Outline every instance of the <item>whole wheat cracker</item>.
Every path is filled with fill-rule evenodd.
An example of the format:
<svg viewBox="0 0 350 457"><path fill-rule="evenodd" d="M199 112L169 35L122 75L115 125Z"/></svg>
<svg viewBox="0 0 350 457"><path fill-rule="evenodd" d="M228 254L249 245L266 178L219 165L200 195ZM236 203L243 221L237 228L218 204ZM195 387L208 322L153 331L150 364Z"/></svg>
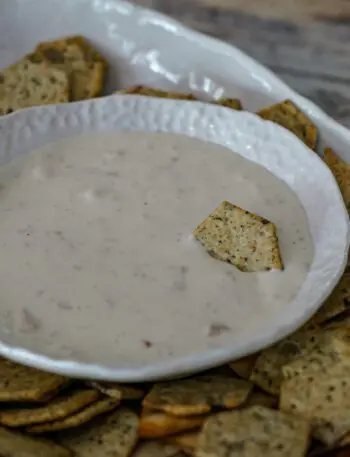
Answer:
<svg viewBox="0 0 350 457"><path fill-rule="evenodd" d="M76 390L69 391L58 396L43 406L28 408L23 407L19 408L0 411L0 423L9 427L21 427L29 425L57 420L73 414L99 399L100 395L98 391L91 389L74 389Z"/></svg>
<svg viewBox="0 0 350 457"><path fill-rule="evenodd" d="M206 421L206 416L179 417L159 412L146 411L141 414L140 421L140 427L139 434L141 438L158 438L167 436L185 431L199 428Z"/></svg>
<svg viewBox="0 0 350 457"><path fill-rule="evenodd" d="M254 365L259 354L257 353L252 355L251 355L234 361L229 363L230 368L239 376L244 379L249 379L250 376L252 372Z"/></svg>
<svg viewBox="0 0 350 457"><path fill-rule="evenodd" d="M203 375L189 379L159 383L155 384L144 399L143 402L144 407L160 410L178 416L187 416L203 414L207 413L215 406L229 409L234 408L244 403L250 394L252 387L250 383L244 380L226 376L214 375Z"/></svg>
<svg viewBox="0 0 350 457"><path fill-rule="evenodd" d="M121 383L107 382L100 382L93 381L87 383L104 394L112 398L123 400L130 400L139 399L144 396L144 390L140 388L132 386L120 384Z"/></svg>
<svg viewBox="0 0 350 457"><path fill-rule="evenodd" d="M72 452L64 447L47 440L41 440L30 437L16 431L9 430L2 427L0 427L0 455L3 457L73 457Z"/></svg>
<svg viewBox="0 0 350 457"><path fill-rule="evenodd" d="M178 446L162 442L163 441L146 441L141 443L140 443L132 454L132 457L178 457L181 450Z"/></svg>
<svg viewBox="0 0 350 457"><path fill-rule="evenodd" d="M279 411L272 410L258 406L245 409L221 413L210 418L205 424L199 437L195 457L259 457L263 456L274 457L304 457L308 448L310 432L309 423L302 418Z"/></svg>
<svg viewBox="0 0 350 457"><path fill-rule="evenodd" d="M88 422L94 418L118 407L120 401L112 398L103 398L87 406L83 409L69 416L62 419L31 426L27 427L26 431L31 434L37 434L48 433L68 429L77 427Z"/></svg>
<svg viewBox="0 0 350 457"><path fill-rule="evenodd" d="M312 150L316 151L318 135L318 131L316 126L312 122L293 102L289 100L284 101L263 109L257 113L262 119L274 122L289 130L308 146Z"/></svg>
<svg viewBox="0 0 350 457"><path fill-rule="evenodd" d="M224 201L195 229L193 233L196 239L201 242L211 256L220 260L228 262L232 264L242 271L249 272L265 271L272 269L283 269L283 265L280 253L276 229L274 224L263 218L228 202Z"/></svg>
<svg viewBox="0 0 350 457"><path fill-rule="evenodd" d="M350 432L350 399L349 395L350 383L349 371L339 372L332 374L324 374L316 373L313 375L308 374L293 377L284 381L281 386L280 405L280 410L290 413L297 414L310 421L313 427L313 436L328 445L335 445L346 433Z"/></svg>
<svg viewBox="0 0 350 457"><path fill-rule="evenodd" d="M71 381L67 378L63 376L45 372L34 368L28 367L0 358L0 402L42 402L47 401L54 397L60 389L68 385Z"/></svg>
<svg viewBox="0 0 350 457"><path fill-rule="evenodd" d="M31 61L30 57L26 56L18 62L3 70L0 74L0 115L9 114L20 109L30 107L43 105L64 103L69 101L70 93L70 79L67 72L54 68L44 62L37 63Z"/></svg>
<svg viewBox="0 0 350 457"><path fill-rule="evenodd" d="M349 214L350 214L350 164L347 163L338 156L335 153L331 148L326 148L324 152L324 162L328 165L334 176L337 182L343 197L346 206Z"/></svg>
<svg viewBox="0 0 350 457"><path fill-rule="evenodd" d="M121 408L111 413L97 418L88 424L77 430L70 430L60 433L57 438L60 443L72 451L75 457L129 457L136 445L138 440L138 435L139 419L136 413L129 409L125 408Z"/></svg>

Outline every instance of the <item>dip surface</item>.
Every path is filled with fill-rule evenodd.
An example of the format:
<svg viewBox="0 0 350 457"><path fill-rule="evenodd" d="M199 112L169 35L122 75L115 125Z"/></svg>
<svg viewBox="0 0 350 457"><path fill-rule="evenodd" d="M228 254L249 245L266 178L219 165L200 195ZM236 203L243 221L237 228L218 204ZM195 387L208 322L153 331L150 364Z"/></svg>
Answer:
<svg viewBox="0 0 350 457"><path fill-rule="evenodd" d="M297 197L286 184L261 167L220 146L173 134L113 132L68 138L48 145L0 168L0 241L1 245L0 286L2 298L0 338L5 341L14 333L17 341L33 351L60 358L113 365L150 363L227 345L240 332L249 332L287 307L302 285L313 257L313 247L306 214ZM212 258L190 234L225 199L276 224L285 271L281 272L242 273L233 266Z"/></svg>

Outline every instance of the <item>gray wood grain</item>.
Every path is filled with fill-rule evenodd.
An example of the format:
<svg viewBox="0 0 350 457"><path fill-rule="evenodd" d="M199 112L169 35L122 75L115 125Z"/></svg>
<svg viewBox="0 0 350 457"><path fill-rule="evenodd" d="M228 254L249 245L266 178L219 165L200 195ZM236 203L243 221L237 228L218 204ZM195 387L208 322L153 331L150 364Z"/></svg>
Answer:
<svg viewBox="0 0 350 457"><path fill-rule="evenodd" d="M350 0L344 0L294 0L227 0L134 0L134 3L153 8L181 21L190 27L235 45L271 69L297 91L315 102L336 119L350 127Z"/></svg>

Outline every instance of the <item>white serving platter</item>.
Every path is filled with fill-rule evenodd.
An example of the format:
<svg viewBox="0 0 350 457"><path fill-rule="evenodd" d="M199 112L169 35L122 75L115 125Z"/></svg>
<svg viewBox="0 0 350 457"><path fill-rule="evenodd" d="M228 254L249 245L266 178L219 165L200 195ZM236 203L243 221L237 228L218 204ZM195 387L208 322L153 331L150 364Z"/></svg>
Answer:
<svg viewBox="0 0 350 457"><path fill-rule="evenodd" d="M124 381L141 381L178 376L194 372L250 354L276 341L302 325L319 307L337 283L345 267L349 242L348 216L339 190L333 175L317 154L310 150L291 133L275 124L261 120L258 116L245 112L239 112L206 103L167 100L148 97L115 95L90 101L54 106L31 108L0 118L0 166L16 157L57 139L79 134L107 131L141 131L177 133L220 144L250 160L263 166L288 184L298 196L307 213L315 251L314 257L306 278L296 296L288 303L282 303L278 310L268 307L257 317L258 310L244 314L244 325L238 325L244 313L240 306L232 304L228 324L236 330L217 338L214 343L203 342L201 329L191 330L191 326L185 325L178 336L178 344L184 332L191 332L190 346L180 347L170 356L168 340L145 350L141 344L139 350L120 353L117 347L104 332L108 322L118 319L118 308L113 310L97 302L98 320L84 320L84 303L80 303L79 314L62 313L55 305L36 304L29 310L39 324L30 329L19 324L28 314L26 303L12 303L2 300L0 307L0 353L12 359L47 370L78 377ZM151 314L153 303L145 303Z"/></svg>

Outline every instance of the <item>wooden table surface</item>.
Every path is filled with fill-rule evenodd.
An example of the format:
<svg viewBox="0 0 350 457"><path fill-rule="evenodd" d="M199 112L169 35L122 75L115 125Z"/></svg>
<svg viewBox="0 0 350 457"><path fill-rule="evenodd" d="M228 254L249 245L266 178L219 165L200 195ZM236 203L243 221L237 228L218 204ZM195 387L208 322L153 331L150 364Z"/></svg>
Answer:
<svg viewBox="0 0 350 457"><path fill-rule="evenodd" d="M298 92L313 100L333 117L350 127L350 0L134 0L134 3L155 9L181 21L191 27L235 45L270 68Z"/></svg>

